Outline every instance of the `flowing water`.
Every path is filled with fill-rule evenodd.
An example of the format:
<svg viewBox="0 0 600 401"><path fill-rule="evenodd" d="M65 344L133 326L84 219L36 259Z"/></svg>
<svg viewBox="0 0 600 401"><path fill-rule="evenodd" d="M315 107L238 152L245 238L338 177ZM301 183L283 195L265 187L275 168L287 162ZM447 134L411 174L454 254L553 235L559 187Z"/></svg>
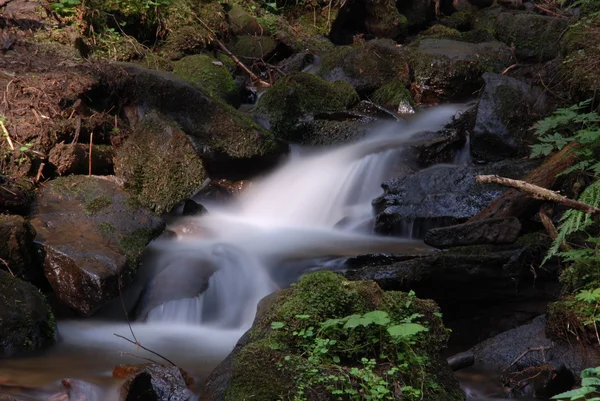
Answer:
<svg viewBox="0 0 600 401"><path fill-rule="evenodd" d="M380 126L372 135L358 143L327 149L294 151L287 161L271 174L254 182L250 188L229 205L211 208L208 215L177 221L172 228L178 234L176 238L158 240L153 243L142 276L148 277L141 308L146 308L145 321L133 321L130 329L124 320L104 320L94 319L58 322L59 343L52 349L39 355L0 362L0 385L43 387L67 377L87 380L102 389L98 399L108 400L117 399L117 383L109 379L113 366L119 363L141 363L140 357L157 358L114 334L134 338L131 329L140 343L168 358L198 377L205 377L231 350L242 334L251 326L259 300L270 293L295 281L304 271L335 265L335 259L366 253L382 252L397 253L430 251L421 242L407 239L378 237L371 234L372 213L371 201L381 193L381 182L393 175L399 149L417 132L438 129L459 110L460 106L448 105L422 110L408 121Z"/></svg>

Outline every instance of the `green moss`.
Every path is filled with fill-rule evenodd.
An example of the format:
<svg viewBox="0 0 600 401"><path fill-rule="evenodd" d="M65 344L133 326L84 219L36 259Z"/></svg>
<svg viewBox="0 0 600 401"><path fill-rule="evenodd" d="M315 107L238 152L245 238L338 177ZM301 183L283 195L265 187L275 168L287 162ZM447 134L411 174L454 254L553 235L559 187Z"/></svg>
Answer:
<svg viewBox="0 0 600 401"><path fill-rule="evenodd" d="M583 18L575 24L570 26L564 36L561 44L561 48L564 59L560 69L563 76L569 87L576 93L580 93L584 96L589 97L596 93L600 88L600 70L599 66L600 54L600 49L597 44L600 39L600 17L596 16L595 17Z"/></svg>
<svg viewBox="0 0 600 401"><path fill-rule="evenodd" d="M257 111L266 115L271 125L273 132L280 136L285 138L289 136L289 132L302 117L319 113L343 110L350 106L359 100L357 93L351 85L340 81L329 83L314 75L300 72L288 75L278 81L266 94L262 96L257 106Z"/></svg>
<svg viewBox="0 0 600 401"><path fill-rule="evenodd" d="M112 204L112 200L105 196L99 196L92 199L85 203L84 208L87 215L92 215L104 209Z"/></svg>
<svg viewBox="0 0 600 401"><path fill-rule="evenodd" d="M473 21L474 16L472 11L464 10L466 11L462 11L454 13L444 21L445 25L451 28L461 31L466 31L471 29Z"/></svg>
<svg viewBox="0 0 600 401"><path fill-rule="evenodd" d="M135 276L138 270L142 254L147 244L158 236L162 231L162 226L160 229L154 230L147 228L139 228L126 235L119 237L119 244L123 250L128 261L127 269L122 272L121 279L125 283L130 282Z"/></svg>
<svg viewBox="0 0 600 401"><path fill-rule="evenodd" d="M568 342L586 336L586 328L583 322L587 320L585 315L581 313L582 303L577 301L572 297L566 297L561 301L552 303L548 305L548 310L546 320L546 334L549 339L559 342Z"/></svg>
<svg viewBox="0 0 600 401"><path fill-rule="evenodd" d="M206 55L194 55L185 57L174 64L173 73L179 77L189 82L211 97L218 97L235 106L239 106L240 102L240 97L234 80L228 69L224 65L220 65L216 59Z"/></svg>
<svg viewBox="0 0 600 401"><path fill-rule="evenodd" d="M264 58L273 52L278 44L272 36L260 36L244 35L236 37L229 45L229 50L235 55L242 60L253 59L260 59Z"/></svg>
<svg viewBox="0 0 600 401"><path fill-rule="evenodd" d="M444 39L449 39L460 40L462 34L458 30L439 24L438 24L429 28L420 34L423 37L435 38Z"/></svg>
<svg viewBox="0 0 600 401"><path fill-rule="evenodd" d="M410 92L402 81L396 80L384 85L372 94L371 98L373 102L383 107L393 111L399 110L399 106L408 107L415 105Z"/></svg>
<svg viewBox="0 0 600 401"><path fill-rule="evenodd" d="M560 275L560 280L563 285L563 290L567 293L569 293L586 288L595 288L600 287L600 261L592 259L583 259L585 260L578 261L563 269Z"/></svg>
<svg viewBox="0 0 600 401"><path fill-rule="evenodd" d="M112 223L108 222L103 222L99 224L98 231L103 235L108 235L113 234L116 230L115 226Z"/></svg>
<svg viewBox="0 0 600 401"><path fill-rule="evenodd" d="M444 359L438 355L447 340L448 335L441 322L438 309L434 302L420 300L406 293L382 291L374 282L366 281L351 282L327 270L305 275L295 286L272 297L269 305L248 335L249 342L234 356L231 382L227 389L225 399L231 401L249 399L262 400L292 399L302 384L298 381L307 370L316 369L317 377L331 377L355 367L362 366L361 358L372 358L378 361L374 370L380 374L394 367L399 367L399 373L392 376L386 376L390 386L410 386L423 389L422 400L463 400L464 397ZM411 350L400 349L375 326L361 327L328 333L327 338L332 341L327 352L340 357L339 368L328 365L316 365L307 358L303 336L290 334L313 328L316 332L324 320L340 318L354 314L362 314L375 310L386 311L394 323L413 316L420 316L417 321L429 327L429 331L417 339ZM331 399L323 384L303 389L308 400ZM271 330L271 322L280 322L284 324L285 330ZM411 357L399 361L395 356L409 351ZM400 367L402 363L412 363L419 360L419 365ZM373 338L381 339L374 346Z"/></svg>

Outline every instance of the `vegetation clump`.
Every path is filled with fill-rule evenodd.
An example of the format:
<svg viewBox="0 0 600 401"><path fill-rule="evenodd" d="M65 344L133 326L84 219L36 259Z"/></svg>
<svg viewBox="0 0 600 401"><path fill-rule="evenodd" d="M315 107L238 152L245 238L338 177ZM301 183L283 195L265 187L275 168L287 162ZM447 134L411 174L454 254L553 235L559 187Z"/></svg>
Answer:
<svg viewBox="0 0 600 401"><path fill-rule="evenodd" d="M306 275L292 289L281 292L257 321L253 329L247 334L249 342L233 356L233 374L225 396L226 400L254 399L259 400L291 399L300 400L335 399L361 400L366 399L394 400L463 400L464 396L445 361L439 355L439 350L445 345L448 335L442 324L437 307L432 301L419 300L412 294L382 291L374 282L361 281L349 282L332 272L325 271Z"/></svg>
<svg viewBox="0 0 600 401"><path fill-rule="evenodd" d="M414 104L410 91L408 90L403 82L399 80L395 80L381 87L372 94L371 98L373 102L387 109L400 113L405 113L408 111L412 111Z"/></svg>

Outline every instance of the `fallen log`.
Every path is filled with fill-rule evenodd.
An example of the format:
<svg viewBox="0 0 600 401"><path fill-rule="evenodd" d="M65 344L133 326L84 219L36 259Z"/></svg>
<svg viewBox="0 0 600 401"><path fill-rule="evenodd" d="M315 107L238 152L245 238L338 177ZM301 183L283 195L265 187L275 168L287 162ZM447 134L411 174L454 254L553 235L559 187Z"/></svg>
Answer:
<svg viewBox="0 0 600 401"><path fill-rule="evenodd" d="M523 181L538 187L547 188L551 188L555 182L558 174L575 163L579 157L577 150L579 144L572 142L549 158L537 168L529 174L523 178ZM470 222L495 217L519 217L533 204L538 201L526 193L516 188L511 188L503 193L501 196L480 212L469 220Z"/></svg>

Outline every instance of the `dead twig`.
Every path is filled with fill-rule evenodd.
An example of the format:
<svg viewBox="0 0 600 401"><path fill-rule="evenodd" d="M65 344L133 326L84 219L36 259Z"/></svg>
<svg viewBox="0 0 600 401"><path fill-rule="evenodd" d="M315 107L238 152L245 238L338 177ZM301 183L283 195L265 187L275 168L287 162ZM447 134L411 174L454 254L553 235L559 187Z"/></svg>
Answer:
<svg viewBox="0 0 600 401"><path fill-rule="evenodd" d="M89 174L88 174L91 178L92 172L92 157L93 139L93 131L90 135L89 152Z"/></svg>
<svg viewBox="0 0 600 401"><path fill-rule="evenodd" d="M5 265L8 270L8 271L13 277L15 276L11 269L10 269L9 265L4 259L0 258L0 262L1 262Z"/></svg>
<svg viewBox="0 0 600 401"><path fill-rule="evenodd" d="M126 355L141 359L148 361L155 364L159 364L155 360L138 355L131 353L122 351L118 353L122 356L125 355Z"/></svg>
<svg viewBox="0 0 600 401"><path fill-rule="evenodd" d="M5 136L10 148L14 151L15 150L14 145L12 141L8 131L5 126L3 121L0 118L0 128Z"/></svg>
<svg viewBox="0 0 600 401"><path fill-rule="evenodd" d="M156 352L149 349L145 347L137 341L134 341L124 336L114 333L112 334L115 336L121 338L131 343L154 355L155 355L171 364L173 366L178 366L170 360Z"/></svg>
<svg viewBox="0 0 600 401"><path fill-rule="evenodd" d="M247 74L249 75L252 80L262 87L268 87L272 86L269 83L262 80L242 63L217 37L216 33L201 19L193 11L192 14L198 21L210 34L211 39L215 41L223 52L234 61L235 64L240 68Z"/></svg>
<svg viewBox="0 0 600 401"><path fill-rule="evenodd" d="M552 241L556 240L558 236L558 232L556 228L550 218L548 214L545 209L540 209L538 214L543 225ZM560 246L563 251L567 251L571 249L564 241Z"/></svg>
<svg viewBox="0 0 600 401"><path fill-rule="evenodd" d="M44 167L45 167L45 163L41 163L38 169L35 180L36 183L40 181L40 179L44 177L42 172Z"/></svg>
<svg viewBox="0 0 600 401"><path fill-rule="evenodd" d="M530 352L537 351L542 352L543 361L545 362L545 351L550 349L553 347L549 346L542 346L534 348L530 348L526 350L522 353L508 366L503 370L505 371L507 370L515 364L526 355Z"/></svg>
<svg viewBox="0 0 600 401"><path fill-rule="evenodd" d="M7 192L13 195L13 196L17 196L17 194L4 187L0 186L0 189L2 189Z"/></svg>
<svg viewBox="0 0 600 401"><path fill-rule="evenodd" d="M582 202L571 199L561 195L555 192L539 186L528 183L524 181L511 179L494 175L481 175L476 177L476 182L481 183L492 183L514 188L520 191L525 192L531 197L536 199L549 201L561 204L572 209L580 210L586 213L591 214L600 213L600 208L594 207Z"/></svg>
<svg viewBox="0 0 600 401"><path fill-rule="evenodd" d="M543 12L551 16L553 16L559 18L566 19L567 17L563 15L556 13L547 9L536 4L534 4L534 7Z"/></svg>
<svg viewBox="0 0 600 401"><path fill-rule="evenodd" d="M516 63L514 64L513 64L506 68L500 75L505 75L510 71L515 68L519 66L520 65Z"/></svg>

